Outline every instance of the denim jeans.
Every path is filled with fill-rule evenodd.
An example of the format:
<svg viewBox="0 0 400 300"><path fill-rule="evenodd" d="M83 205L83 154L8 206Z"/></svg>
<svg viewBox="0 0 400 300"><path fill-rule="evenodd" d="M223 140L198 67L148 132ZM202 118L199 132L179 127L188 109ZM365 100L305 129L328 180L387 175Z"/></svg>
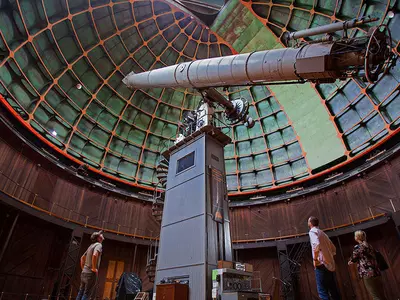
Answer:
<svg viewBox="0 0 400 300"><path fill-rule="evenodd" d="M95 295L95 290L97 279L97 273L96 273L90 272L92 273L81 273L81 282L78 294L76 300L87 300L94 299Z"/></svg>
<svg viewBox="0 0 400 300"><path fill-rule="evenodd" d="M315 271L316 275L316 280L318 293L321 300L329 300L329 294L331 297L331 299L336 300L340 300L341 298L340 293L337 286L335 275L335 273L330 271L323 265L322 266L318 266Z"/></svg>

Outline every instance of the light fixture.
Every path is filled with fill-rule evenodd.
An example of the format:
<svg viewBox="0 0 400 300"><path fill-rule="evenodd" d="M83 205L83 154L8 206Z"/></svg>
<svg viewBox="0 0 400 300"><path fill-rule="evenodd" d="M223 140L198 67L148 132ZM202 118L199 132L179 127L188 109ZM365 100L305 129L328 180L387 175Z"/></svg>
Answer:
<svg viewBox="0 0 400 300"><path fill-rule="evenodd" d="M76 87L78 90L82 89L82 86L79 82L78 84L77 82Z"/></svg>
<svg viewBox="0 0 400 300"><path fill-rule="evenodd" d="M389 11L387 14L387 17L391 19L395 16L395 13L393 11Z"/></svg>
<svg viewBox="0 0 400 300"><path fill-rule="evenodd" d="M57 133L54 129L51 133L54 137L57 136Z"/></svg>

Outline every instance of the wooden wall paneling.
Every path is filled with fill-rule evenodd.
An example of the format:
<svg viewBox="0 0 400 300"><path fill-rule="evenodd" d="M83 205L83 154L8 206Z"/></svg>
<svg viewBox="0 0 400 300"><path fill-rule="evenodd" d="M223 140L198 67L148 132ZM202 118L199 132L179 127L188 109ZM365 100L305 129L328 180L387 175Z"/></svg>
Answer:
<svg viewBox="0 0 400 300"><path fill-rule="evenodd" d="M37 165L26 159L23 153L24 148L22 147L18 152L14 151L14 153L10 152L8 157L6 159L10 161L10 164L6 167L5 167L8 173L8 177L12 179L14 182L8 181L9 185L11 189L8 191L12 194L20 198L30 200L33 195L29 190L20 187L28 187L30 188L34 185L38 175L38 169ZM19 185L17 187L16 183Z"/></svg>
<svg viewBox="0 0 400 300"><path fill-rule="evenodd" d="M142 207L136 202L134 202L130 204L131 212L129 216L130 219L132 224L136 225L134 226L133 226L132 230L135 230L135 228L138 228L136 233L140 234L141 233L142 233L141 229L143 228L143 224L142 226L144 220L141 219L139 215L141 214L139 213L142 209ZM142 213L144 213L143 210Z"/></svg>
<svg viewBox="0 0 400 300"><path fill-rule="evenodd" d="M306 220L312 214L320 219L320 228L328 228L348 224L367 218L380 213L388 213L393 212L393 208L389 200L391 199L397 210L400 210L400 155L389 163L369 172L362 177L357 177L324 191L293 199L287 203L283 202L247 207L236 207L230 210L233 240L256 239L289 235L307 232Z"/></svg>
<svg viewBox="0 0 400 300"><path fill-rule="evenodd" d="M102 215L102 219L106 222L111 224L114 223L114 226L116 226L115 222L112 221L116 220L116 216L118 215L118 207L119 201L116 200L116 198L105 195L104 198L104 202L105 208ZM126 221L121 218L120 218L119 222L123 222ZM112 229L117 230L117 227Z"/></svg>
<svg viewBox="0 0 400 300"><path fill-rule="evenodd" d="M277 231L279 236L283 236L288 234L289 233L294 231L294 226L293 219L290 217L293 216L293 204L292 206L290 202L288 204L281 202L277 209L278 213L274 214L276 213L271 214L273 215L274 223L270 225L273 228ZM281 227L274 226L274 224L278 224L281 223Z"/></svg>
<svg viewBox="0 0 400 300"><path fill-rule="evenodd" d="M383 272L383 279L385 283L385 289L388 299L398 299L400 283L400 276L398 271L400 267L400 244L393 223L389 222L387 224L372 228L366 230L369 242L383 253L390 265L390 270ZM336 272L338 283L343 299L370 299L363 283L359 278L355 266L348 267L347 263L355 244L352 233L332 238L332 240L337 248L337 255L335 259L337 266ZM262 270L263 291L268 291L271 275L266 271L274 268L276 275L279 275L279 266L276 254L276 248L262 248L258 249L239 250L239 260L253 264L256 270ZM299 278L299 283L297 292L299 299L309 300L318 299L315 278L315 273L312 264L311 252L307 251L301 263Z"/></svg>
<svg viewBox="0 0 400 300"><path fill-rule="evenodd" d="M354 212L352 208L354 201L346 192L348 188L352 189L352 186L348 186L348 184L346 183L342 183L332 192L337 193L335 201L337 201L339 209L339 212L340 210L342 214L342 218L339 222L335 215L331 216L335 218L334 223L335 225L350 224L360 219L358 216L354 215Z"/></svg>
<svg viewBox="0 0 400 300"><path fill-rule="evenodd" d="M147 262L147 252L148 248L143 246L138 246L135 262L135 266L132 265L135 246L134 244L118 242L113 240L107 240L107 234L105 234L105 240L103 243L103 251L99 273L97 291L97 296L103 295L106 282L107 272L108 266L110 261L122 261L124 264L124 272L133 272L138 274L142 281L143 291L152 288L153 284L149 282L145 271ZM81 256L91 244L89 235L84 235L84 236L81 248ZM75 285L78 286L79 284L81 271L78 265L74 278ZM78 291L75 289L72 295L76 295Z"/></svg>
<svg viewBox="0 0 400 300"><path fill-rule="evenodd" d="M399 212L400 208L400 159L398 160L394 160L386 164L382 165L382 167L375 171L371 174L368 175L372 177L375 172L379 174L372 179L374 180L366 180L365 185L371 195L372 195L373 199L379 199L379 201L371 201L373 206L377 204L375 203L379 203L375 210L380 210L385 212L389 211L393 213L393 205ZM392 205L389 200L394 204ZM384 203L380 202L384 201Z"/></svg>
<svg viewBox="0 0 400 300"><path fill-rule="evenodd" d="M229 210L230 220L237 220L234 222L230 222L232 239L236 239L240 236L239 233L240 228L243 222L243 218L241 214L241 210L231 209Z"/></svg>
<svg viewBox="0 0 400 300"><path fill-rule="evenodd" d="M107 196L103 193L99 193L99 192L86 187L85 187L83 191L82 197L80 198L79 209L79 213L83 216L89 217L88 223L101 228L108 228L112 225L107 221L109 221L106 215L104 215L110 212L108 210L113 210L113 207L107 207L106 205L108 201Z"/></svg>
<svg viewBox="0 0 400 300"><path fill-rule="evenodd" d="M400 210L400 159L397 160L392 160L385 164L384 168L387 175L391 180L390 179L391 186L395 194L393 199L391 200L396 200L397 207L396 205L395 207L399 212Z"/></svg>
<svg viewBox="0 0 400 300"><path fill-rule="evenodd" d="M239 235L238 232L238 228L241 226L242 222L240 215L241 211L242 210L230 209L229 212L230 220L235 220L235 222L232 222L230 223L231 235L232 240L238 239Z"/></svg>
<svg viewBox="0 0 400 300"><path fill-rule="evenodd" d="M77 221L85 225L88 216L88 224L103 227L103 220L105 228L117 231L119 226L123 232L157 236L159 232L159 225L152 216L151 203L145 204L138 200L111 194L101 189L89 187L87 183L65 173L26 147L6 144L3 140L0 140L0 169L4 175L0 175L0 186L2 190L29 203L34 202L35 206L67 219ZM20 185L18 186L7 178L11 178ZM31 157L38 160L32 162Z"/></svg>
<svg viewBox="0 0 400 300"><path fill-rule="evenodd" d="M131 218L129 214L127 209L130 205L121 197L117 200L109 199L114 202L114 209L115 207L114 213L112 217L112 221L115 225L116 226L115 230L120 231L120 226L139 227L135 224L135 220Z"/></svg>
<svg viewBox="0 0 400 300"><path fill-rule="evenodd" d="M400 244L393 224L390 222L380 226L367 229L366 231L369 242L384 255L390 266L389 270L383 272L383 279L385 291L388 300L397 300L400 294L400 276L398 271L400 267ZM337 254L335 258L336 266L336 276L343 300L358 299L370 299L366 289L362 280L358 278L358 273L355 265L348 266L347 263L355 244L353 233L331 238L337 249ZM303 300L315 300L319 299L318 297L315 279L315 272L313 268L312 261L311 251L307 251L301 263L297 296Z"/></svg>
<svg viewBox="0 0 400 300"><path fill-rule="evenodd" d="M268 234L268 226L266 226L266 220L270 220L270 216L266 215L263 214L261 209L258 208L260 207L249 207L249 208L245 210L246 214L246 226L245 224L246 232L243 234L249 238L257 238L257 236L261 236L266 237Z"/></svg>
<svg viewBox="0 0 400 300"><path fill-rule="evenodd" d="M355 295L361 298L359 299L368 299L365 288L361 286L358 278L357 277L357 273L353 266L348 266L348 260L351 255L353 248L355 244L352 234L342 236L338 237L333 237L332 240L335 244L337 253L335 257L336 267L336 276L338 284L341 294L344 299L354 299Z"/></svg>
<svg viewBox="0 0 400 300"><path fill-rule="evenodd" d="M142 215L146 211L147 207L138 201L133 203L128 203L127 200L120 198L119 201L109 198L108 201L109 206L114 205L113 215L109 217L113 220L113 222L121 225L125 228L130 228L134 229L134 228L146 229L146 226L142 227L140 222L143 217ZM128 208L133 206L135 208L136 214L132 216L129 212ZM146 235L144 231L142 235ZM139 232L136 233L140 234ZM139 212L142 211L142 213Z"/></svg>
<svg viewBox="0 0 400 300"><path fill-rule="evenodd" d="M248 221L251 226L247 230L247 234L251 235L254 239L258 236L265 238L269 237L277 233L273 231L273 229L269 224L271 221L270 210L265 210L265 206L261 206L257 207L252 207L251 211L252 215L250 215ZM242 236L241 231L241 227L237 227L237 235ZM255 219L258 222L254 222Z"/></svg>
<svg viewBox="0 0 400 300"><path fill-rule="evenodd" d="M362 199L362 206L370 206L373 213L378 213L391 211L389 199L394 198L396 194L392 187L391 181L394 180L389 177L383 164L381 168L371 171L364 180L360 180L360 184L365 191L368 197L366 199Z"/></svg>
<svg viewBox="0 0 400 300"><path fill-rule="evenodd" d="M104 199L104 209L101 215L102 215L101 219L109 223L113 223L112 222L113 219L114 221L117 208L118 202L115 198L109 196L105 196Z"/></svg>
<svg viewBox="0 0 400 300"><path fill-rule="evenodd" d="M55 203L52 210L54 214L67 217L67 219L72 220L82 221L83 220L78 220L76 215L71 212L75 211L79 211L78 210L79 201L82 188L78 187L59 178L58 177L51 199Z"/></svg>
<svg viewBox="0 0 400 300"><path fill-rule="evenodd" d="M239 250L238 255L239 261L249 263L253 265L253 270L260 273L261 277L262 291L265 293L272 293L274 284L274 280L273 277L280 278L280 269L277 254L276 248L259 248L257 249Z"/></svg>
<svg viewBox="0 0 400 300"><path fill-rule="evenodd" d="M369 240L373 246L377 248L384 256L390 267L390 268L383 273L383 279L386 293L390 299L399 299L400 295L400 239L397 235L397 232L394 227L394 224L389 223L384 226L380 226L379 228L371 228L369 233L367 230L367 235L370 235Z"/></svg>
<svg viewBox="0 0 400 300"><path fill-rule="evenodd" d="M320 202L321 209L323 212L323 214L317 217L324 222L325 226L323 227L334 227L338 225L349 223L349 220L345 216L347 213L346 206L342 206L342 203L348 201L340 186L332 190L325 191L322 198Z"/></svg>
<svg viewBox="0 0 400 300"><path fill-rule="evenodd" d="M147 247L139 246L138 249L137 256L136 261L137 259L137 269L136 269L138 274L142 280L142 282L143 290L146 291L152 288L153 288L153 283L150 282L146 272L147 258L147 253L148 249Z"/></svg>
<svg viewBox="0 0 400 300"><path fill-rule="evenodd" d="M251 229L252 219L251 221L250 212L250 208L248 207L243 207L240 212L240 226L239 230L240 230L241 234L240 236L245 239L246 237L250 237L248 236L253 233Z"/></svg>
<svg viewBox="0 0 400 300"><path fill-rule="evenodd" d="M60 267L62 255L64 251L63 247L68 230L39 220L33 217L21 214L19 218L8 247L0 267L0 290L7 293L25 293L41 295L46 295L50 294L58 273Z"/></svg>
<svg viewBox="0 0 400 300"><path fill-rule="evenodd" d="M312 207L309 202L310 201L304 201L304 199L299 199L299 201L295 203L291 204L289 202L288 207L291 205L293 206L289 209L286 210L289 212L289 217L286 224L281 227L286 227L283 234L286 235L286 232L290 232L289 233L293 232L297 233L302 232L307 229L307 219L309 216L310 211Z"/></svg>
<svg viewBox="0 0 400 300"><path fill-rule="evenodd" d="M140 216L141 214L140 222L138 228L146 228L150 234L150 235L155 236L159 236L160 232L160 225L155 219L152 214L152 204L148 203L143 203L142 201L140 210L141 212Z"/></svg>
<svg viewBox="0 0 400 300"><path fill-rule="evenodd" d="M117 218L119 221L120 226L121 224L120 230L129 232L133 234L135 233L135 227L136 229L136 233L139 234L138 230L142 228L140 222L140 218L138 218L138 215L140 215L140 210L143 209L142 214L146 209L147 211L147 207L140 207L142 206L138 202L134 201L130 201L126 199L123 199L119 201L122 202L126 202L124 206L119 207Z"/></svg>
<svg viewBox="0 0 400 300"><path fill-rule="evenodd" d="M390 208L389 196L400 206L399 193L400 181L398 171L400 164L400 157L392 159L389 163L367 173L365 178L356 178L335 187L314 195L308 195L303 198L296 198L287 203L282 202L261 206L234 208L231 212L232 235L234 239L243 239L273 237L307 232L306 220L309 215L315 215L320 218L322 228L351 223L351 218L355 221L372 215L367 207L372 207L371 212L377 213ZM49 210L54 209L54 213L63 217L85 223L87 215L94 225L102 227L102 221L110 229L118 230L118 223L125 232L134 233L137 227L137 234L158 236L159 226L152 216L150 204L144 204L136 200L109 194L102 190L89 188L84 182L65 174L59 169L28 149L17 145L10 146L2 141L0 151L3 155L0 161L0 166L6 174L33 192L40 194L35 200L35 204L44 209ZM16 187L2 178L3 185L9 185L4 188L12 194ZM381 208L374 208L377 204L386 200ZM27 198L33 202L34 193ZM19 188L19 194L23 198L22 194L23 189ZM56 201L54 205L48 201ZM38 159L34 163L31 159ZM38 167L39 162L42 166Z"/></svg>
<svg viewBox="0 0 400 300"><path fill-rule="evenodd" d="M311 251L307 251L303 258L299 272L298 287L296 294L301 300L305 299L310 300L319 300L318 295L316 287L315 273L312 262Z"/></svg>
<svg viewBox="0 0 400 300"><path fill-rule="evenodd" d="M34 193L35 193L41 196L38 200L38 204L40 201L45 200L43 204L44 205L49 205L48 201L52 199L53 194L57 181L57 177L44 170L40 166L40 170L36 179L35 183L30 190ZM26 166L22 165L20 167L21 169L25 167ZM50 203L50 207L51 209L51 205Z"/></svg>
<svg viewBox="0 0 400 300"><path fill-rule="evenodd" d="M315 204L319 203L320 195L315 195L307 199L306 197L298 199L298 201L293 201L289 203L288 207L291 211L291 217L287 224L285 224L286 229L284 234L300 233L307 232L308 228L307 222L308 218L312 215L320 215L320 207Z"/></svg>
<svg viewBox="0 0 400 300"><path fill-rule="evenodd" d="M370 217L370 213L367 209L368 205L362 205L365 204L365 200L367 197L367 193L366 195L365 191L361 185L357 183L349 183L344 186L346 193L348 200L349 198L348 205L350 208L349 212L354 220L358 220L361 219Z"/></svg>
<svg viewBox="0 0 400 300"><path fill-rule="evenodd" d="M248 213L249 209L247 208L243 208L239 210L238 214L240 218L240 221L238 231L240 234L238 235L242 238L246 238L251 232L250 225L251 224L250 219L248 216ZM267 217L266 220L269 220ZM232 223L236 223L236 221Z"/></svg>
<svg viewBox="0 0 400 300"><path fill-rule="evenodd" d="M18 159L19 153L17 150L12 148L8 145L0 142L1 147L0 148L0 164L1 170L7 171L7 176L13 179L13 180L17 179L16 177L14 165L16 160ZM12 194L15 190L15 186L16 185L11 182L4 179L2 175L1 178L2 182L1 186L2 190L3 190L8 193Z"/></svg>
<svg viewBox="0 0 400 300"><path fill-rule="evenodd" d="M277 218L282 216L275 211L280 211L280 207L276 207L269 209L266 207L253 207L245 209L246 214L244 215L245 219L245 224L244 228L246 231L244 233L242 227L238 228L240 238L245 239L250 238L265 237L278 236L279 234L278 228L271 225L277 222L281 222Z"/></svg>
<svg viewBox="0 0 400 300"><path fill-rule="evenodd" d="M384 271L382 277L384 284L385 292L388 299L398 299L400 293L399 289L400 283L400 276L398 275L398 269L400 262L399 252L400 244L392 222L387 222L389 223L380 226L367 229L366 230L368 242L375 248L379 250L385 257L390 266L390 270ZM352 252L355 244L353 234L348 234L340 237L342 244L344 255L346 259L342 263L341 259L337 259L339 273L344 273L349 271L351 275L351 283L357 297L357 299L368 299L368 295L362 280L358 278L358 274L355 265L346 268L346 263ZM346 287L342 280L342 287Z"/></svg>

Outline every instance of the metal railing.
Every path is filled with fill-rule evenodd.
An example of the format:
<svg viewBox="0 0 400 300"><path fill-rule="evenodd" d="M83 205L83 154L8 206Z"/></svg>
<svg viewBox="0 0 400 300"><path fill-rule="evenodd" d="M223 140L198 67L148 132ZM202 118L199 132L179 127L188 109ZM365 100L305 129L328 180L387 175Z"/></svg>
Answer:
<svg viewBox="0 0 400 300"><path fill-rule="evenodd" d="M151 240L158 240L159 236L159 232L105 221L99 218L87 216L49 200L31 191L8 177L4 172L0 170L0 190L4 193L18 201L46 214L84 227L107 232L128 237ZM336 222L333 216L328 221L331 226L326 226L323 230L328 231L354 225L381 217L388 213L391 213L400 210L400 200L396 198L394 199L389 199L355 212L347 212L347 222ZM262 232L262 237L247 233L236 237L233 243L244 243L259 242L301 237L308 234L306 228L301 228L294 227L290 228L270 229L269 232ZM253 214L257 217L257 212Z"/></svg>
<svg viewBox="0 0 400 300"><path fill-rule="evenodd" d="M392 198L380 202L372 206L365 207L364 209L357 209L357 211L346 211L346 207L341 210L342 214L330 217L326 220L327 225L320 228L326 231L335 230L346 227L352 226L379 218L390 214L400 210L400 199L396 198ZM283 228L270 228L266 231L261 233L262 237L260 238L260 233L254 233L244 232L241 236L237 236L233 243L255 243L269 241L273 241L300 237L308 235L308 232L306 220L301 228L297 227ZM265 216L258 216L258 212L253 212L251 217L265 218ZM346 217L341 217L346 214Z"/></svg>
<svg viewBox="0 0 400 300"><path fill-rule="evenodd" d="M10 178L0 169L0 190L7 195L20 202L30 207L54 217L58 218L62 220L80 225L84 227L107 232L134 238L153 240L157 239L160 232L147 229L143 229L122 224L119 224L106 221L97 217L92 217L85 215L45 198L21 185Z"/></svg>

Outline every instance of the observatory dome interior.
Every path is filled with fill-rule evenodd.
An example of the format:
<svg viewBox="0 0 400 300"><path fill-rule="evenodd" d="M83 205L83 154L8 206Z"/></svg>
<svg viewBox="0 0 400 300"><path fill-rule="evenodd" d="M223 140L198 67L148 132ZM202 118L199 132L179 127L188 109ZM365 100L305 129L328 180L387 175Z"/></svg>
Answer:
<svg viewBox="0 0 400 300"><path fill-rule="evenodd" d="M391 6L390 1L324 1L323 5L313 1L228 1L209 28L187 10L170 1L97 1L75 0L13 1L1 1L0 72L0 89L3 104L27 128L61 155L79 163L83 163L110 179L147 189L153 189L157 183L155 169L161 154L176 137L179 122L184 112L196 108L201 98L196 91L189 89L167 89L129 90L121 81L130 72L141 72L192 60L282 47L281 38L284 31L294 31L365 16L377 17L381 23L388 24L394 41L398 42L398 15L391 19L386 16ZM229 88L225 93L228 98L245 97L250 103L250 115L257 122L253 129L248 129L242 124L226 130L234 142L225 148L225 160L228 190L231 195L263 191L310 177L336 165L350 160L380 141L394 135L399 125L399 72L396 66L373 85L354 79L327 84L262 86ZM366 35L369 25L348 31L350 36Z"/></svg>
<svg viewBox="0 0 400 300"><path fill-rule="evenodd" d="M105 251L99 293L106 299L111 299L123 271L136 272L147 289L152 288L152 278L145 271L154 266L160 237L161 215L154 219L155 211L162 212L162 205L156 201L167 190L160 185L157 168L165 158L162 154L175 144L183 117L200 106L203 97L198 90L190 88L162 88L130 89L122 81L130 72L139 73L196 60L286 48L284 34L354 19L376 18L375 22L332 33L328 38L359 38L367 36L378 24L390 31L393 63L373 84L357 76L330 82L278 83L223 87L216 88L228 100L243 98L249 103L249 115L256 123L251 129L240 123L227 127L222 107L216 107L216 124L232 141L223 148L225 179L234 254L238 261L252 263L260 278L260 288L271 291L276 278L286 283L285 268L281 260L283 252L301 256L309 244L306 218L312 213L324 217L321 227L328 230L342 256L338 276L344 299L367 299L367 292L361 281L353 285L352 293L346 283L356 280L356 270L348 276L346 256L353 249L353 230L370 228L371 236L391 266L386 273L386 295L400 296L399 259L400 189L400 69L397 57L400 52L400 0L0 0L0 300L13 299L18 280L27 280L28 291L39 295L61 292L52 286L56 281L62 283L70 251L76 251L74 274L67 275L79 282L79 258L89 244L89 230L105 230L111 252ZM307 263L297 265L301 284L291 291L297 298L281 287L281 299L317 299L311 251ZM13 254L25 248L27 257L43 254L34 261L47 267L35 274L36 264L20 270L24 262L14 260ZM308 36L290 46L319 43L321 36ZM22 237L30 228L36 233L44 232L38 240ZM51 246L65 248L58 254L52 254ZM78 292L67 284L70 297ZM2 299L2 291L10 292L11 297ZM279 243L299 238L299 242ZM343 235L343 249L339 238Z"/></svg>

